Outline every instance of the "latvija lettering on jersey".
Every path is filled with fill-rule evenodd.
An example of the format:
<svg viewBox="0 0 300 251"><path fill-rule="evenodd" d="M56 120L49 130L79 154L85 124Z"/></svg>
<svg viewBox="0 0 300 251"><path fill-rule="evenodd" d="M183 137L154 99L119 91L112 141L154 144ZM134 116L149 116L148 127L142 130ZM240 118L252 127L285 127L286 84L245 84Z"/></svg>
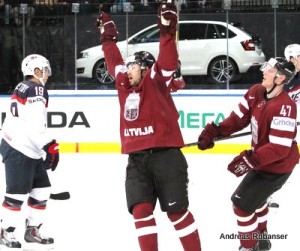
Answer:
<svg viewBox="0 0 300 251"><path fill-rule="evenodd" d="M154 130L152 126L146 126L148 127L140 128L134 128L124 129L124 136L128 137L129 136L142 136L152 134L154 133Z"/></svg>

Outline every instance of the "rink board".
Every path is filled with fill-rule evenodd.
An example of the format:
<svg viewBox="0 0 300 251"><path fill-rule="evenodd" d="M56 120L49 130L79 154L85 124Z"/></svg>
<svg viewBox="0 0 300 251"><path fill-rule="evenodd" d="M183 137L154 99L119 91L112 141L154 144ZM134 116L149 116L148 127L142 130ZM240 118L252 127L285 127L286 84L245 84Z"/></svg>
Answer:
<svg viewBox="0 0 300 251"><path fill-rule="evenodd" d="M62 153L120 153L119 120L119 103L116 90L74 91L59 91L49 91L50 97L48 119L48 123L49 133L60 142L60 148ZM185 143L191 143L197 141L199 134L205 125L213 121L217 123L224 120L237 105L244 95L245 90L182 90L172 94L180 116L178 122L180 126ZM205 153L223 153L225 154L238 153L242 150L249 147L250 141L250 136L246 136L235 139L223 141L216 144L215 148ZM0 98L0 110L1 122L3 122L9 103L9 96L2 95ZM202 153L195 147L182 148L185 153ZM248 127L242 131L249 131Z"/></svg>

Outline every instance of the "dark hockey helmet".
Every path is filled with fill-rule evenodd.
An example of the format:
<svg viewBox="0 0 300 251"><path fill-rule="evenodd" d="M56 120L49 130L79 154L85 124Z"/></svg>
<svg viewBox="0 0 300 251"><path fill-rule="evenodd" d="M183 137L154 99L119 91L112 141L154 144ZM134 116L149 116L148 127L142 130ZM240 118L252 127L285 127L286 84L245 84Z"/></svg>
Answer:
<svg viewBox="0 0 300 251"><path fill-rule="evenodd" d="M295 65L290 61L286 60L286 58L282 57L276 57L277 62L275 66L278 69L279 73L286 76L286 80L283 82L286 84L290 82L294 77L296 73Z"/></svg>
<svg viewBox="0 0 300 251"><path fill-rule="evenodd" d="M264 71L269 69L273 67L276 67L278 71L278 73L286 76L286 81L285 79L284 84L286 84L290 82L294 77L296 73L295 65L291 62L287 60L283 57L278 57L274 58L270 58L269 61L264 63L261 67L261 71Z"/></svg>
<svg viewBox="0 0 300 251"><path fill-rule="evenodd" d="M150 53L146 51L138 51L140 52L136 52L132 55L127 58L126 58L125 62L126 66L127 66L133 63L138 64L140 65L142 70L144 70L146 67L151 68L151 66L155 63L155 59L153 55Z"/></svg>

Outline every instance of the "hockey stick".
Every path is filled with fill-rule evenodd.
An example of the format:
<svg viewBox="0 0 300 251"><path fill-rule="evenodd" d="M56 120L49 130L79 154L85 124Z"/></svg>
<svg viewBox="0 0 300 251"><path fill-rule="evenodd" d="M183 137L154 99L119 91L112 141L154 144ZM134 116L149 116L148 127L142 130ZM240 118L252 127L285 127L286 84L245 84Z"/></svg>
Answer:
<svg viewBox="0 0 300 251"><path fill-rule="evenodd" d="M50 199L57 200L66 200L70 199L70 193L68 192L61 192L59 193L51 193L50 195Z"/></svg>
<svg viewBox="0 0 300 251"><path fill-rule="evenodd" d="M178 20L177 23L176 38L177 50L179 55L179 24L180 16L181 2L180 0L176 0L175 3L176 3L177 11Z"/></svg>
<svg viewBox="0 0 300 251"><path fill-rule="evenodd" d="M214 141L215 142L231 139L245 136L250 135L251 135L251 131L247 131L249 132L246 132L235 134L225 137L223 137L215 138ZM184 145L183 147L189 147L198 145L200 143L198 140L197 142L189 143ZM299 126L300 124L300 122L297 122L297 126Z"/></svg>
<svg viewBox="0 0 300 251"><path fill-rule="evenodd" d="M240 133L231 135L226 137L215 138L214 141L215 142L231 139L244 136L251 135L251 134L250 130L249 132ZM184 145L184 147L189 147L198 145L200 143L198 140L197 142L189 143Z"/></svg>

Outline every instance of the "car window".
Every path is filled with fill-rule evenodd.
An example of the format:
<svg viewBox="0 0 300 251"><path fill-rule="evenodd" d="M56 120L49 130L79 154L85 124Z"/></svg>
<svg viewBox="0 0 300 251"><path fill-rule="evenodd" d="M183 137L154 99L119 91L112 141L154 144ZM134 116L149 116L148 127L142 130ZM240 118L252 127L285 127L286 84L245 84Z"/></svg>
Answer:
<svg viewBox="0 0 300 251"><path fill-rule="evenodd" d="M216 30L218 34L218 38L219 38L223 39L227 37L227 27L224 27L226 26L216 24L215 27ZM236 36L236 34L229 29L228 30L228 37L231 38Z"/></svg>
<svg viewBox="0 0 300 251"><path fill-rule="evenodd" d="M179 40L189 40L210 39L221 39L226 38L226 31L227 27L220 25L216 24L202 23L184 23L179 25ZM230 30L229 31L229 38L236 36L236 34Z"/></svg>
<svg viewBox="0 0 300 251"><path fill-rule="evenodd" d="M191 23L184 23L179 25L179 40L194 40L205 39L207 30L207 24Z"/></svg>
<svg viewBox="0 0 300 251"><path fill-rule="evenodd" d="M188 40L211 39L222 39L226 38L226 31L227 27L220 25L216 24L198 23L181 23L179 27L179 40ZM130 43L140 43L159 42L159 30L157 26L155 26L141 33L132 39ZM229 39L237 35L229 29Z"/></svg>
<svg viewBox="0 0 300 251"><path fill-rule="evenodd" d="M133 43L141 43L158 42L159 40L159 30L156 26L141 33L132 40Z"/></svg>
<svg viewBox="0 0 300 251"><path fill-rule="evenodd" d="M216 29L215 25L211 24L209 24L208 27L207 32L206 39L216 39L220 38L219 32Z"/></svg>

